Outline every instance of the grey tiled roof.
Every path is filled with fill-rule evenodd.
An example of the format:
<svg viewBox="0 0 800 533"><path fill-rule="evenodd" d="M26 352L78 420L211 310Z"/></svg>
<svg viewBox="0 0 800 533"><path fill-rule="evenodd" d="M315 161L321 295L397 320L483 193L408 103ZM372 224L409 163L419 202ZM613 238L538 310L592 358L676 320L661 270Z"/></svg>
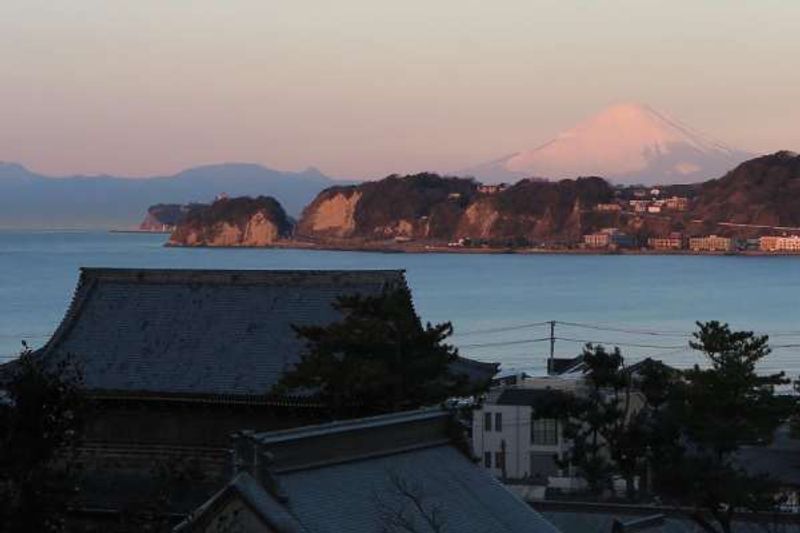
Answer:
<svg viewBox="0 0 800 533"><path fill-rule="evenodd" d="M244 432L236 441L238 466L249 471L271 497L258 511L268 521L273 512L279 519L288 512L302 531L318 533L344 533L392 531L412 531L423 533L436 531L429 519L441 526L437 531L467 533L558 532L550 523L478 465L456 446L451 428L451 414L437 409L420 410L263 433ZM213 506L206 504L188 521L200 525L209 521ZM280 502L282 509L275 509L275 502ZM247 463L255 457L256 463Z"/></svg>
<svg viewBox="0 0 800 533"><path fill-rule="evenodd" d="M430 516L439 515L441 531L486 533L501 532L541 532L554 533L559 531L510 492L488 473L470 461L460 452L448 444L391 455L337 464L321 468L296 471L278 475L280 482L288 497L287 507L306 530L322 533L409 530L397 527L399 520L407 520L413 524L412 531L429 532L435 531L415 507L414 499L418 501ZM403 496L404 490L412 497Z"/></svg>
<svg viewBox="0 0 800 533"><path fill-rule="evenodd" d="M122 392L217 395L260 395L268 393L284 372L299 359L303 346L294 333L292 325L325 325L341 317L332 306L337 297L347 294L376 295L388 286L405 285L403 271L251 271L82 269L80 281L71 306L63 322L43 351L46 356L71 354L82 369L85 386L93 390Z"/></svg>
<svg viewBox="0 0 800 533"><path fill-rule="evenodd" d="M495 403L499 405L532 406L536 406L549 397L557 394L561 391L555 391L551 389L514 388L507 388L501 392Z"/></svg>

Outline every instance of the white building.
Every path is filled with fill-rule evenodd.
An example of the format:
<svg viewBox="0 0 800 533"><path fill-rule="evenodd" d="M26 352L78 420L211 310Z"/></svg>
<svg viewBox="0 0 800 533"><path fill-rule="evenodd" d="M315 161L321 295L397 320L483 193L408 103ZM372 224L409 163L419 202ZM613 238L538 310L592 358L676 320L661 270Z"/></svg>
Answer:
<svg viewBox="0 0 800 533"><path fill-rule="evenodd" d="M561 424L558 420L537 415L537 408L541 409L544 400L555 391L578 395L588 394L583 363L578 362L559 375L521 379L514 385L492 389L481 407L475 410L473 415L472 438L473 451L480 460L480 464L501 480L515 484L549 488L568 492L586 488L586 483L572 466L560 465L557 460L565 458L570 450L572 442L563 438ZM640 392L632 392L629 416L641 409L645 400ZM632 372L637 373L640 363L629 368ZM620 490L625 491L622 483Z"/></svg>
<svg viewBox="0 0 800 533"><path fill-rule="evenodd" d="M544 485L565 484L564 478L571 478L573 473L559 467L555 458L562 457L570 444L563 439L560 424L557 420L537 417L535 406L547 395L554 390L573 392L581 386L582 380L578 379L554 377L527 378L521 384L492 391L482 406L474 412L472 433L473 451L481 460L482 466L501 479L523 481L533 485Z"/></svg>

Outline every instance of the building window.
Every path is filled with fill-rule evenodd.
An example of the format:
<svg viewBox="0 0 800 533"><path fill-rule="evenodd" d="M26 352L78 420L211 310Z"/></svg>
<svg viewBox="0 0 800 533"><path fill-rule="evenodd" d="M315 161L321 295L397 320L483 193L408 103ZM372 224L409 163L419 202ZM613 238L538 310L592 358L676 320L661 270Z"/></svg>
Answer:
<svg viewBox="0 0 800 533"><path fill-rule="evenodd" d="M495 431L499 432L502 431L502 413L496 413L495 416Z"/></svg>
<svg viewBox="0 0 800 533"><path fill-rule="evenodd" d="M491 468L491 452L485 452L484 455L484 463L486 468Z"/></svg>
<svg viewBox="0 0 800 533"><path fill-rule="evenodd" d="M531 429L531 443L538 445L554 445L558 444L557 421L554 419L538 419L532 418Z"/></svg>
<svg viewBox="0 0 800 533"><path fill-rule="evenodd" d="M484 418L484 430L487 431L491 431L492 429L492 414L490 413L485 413Z"/></svg>

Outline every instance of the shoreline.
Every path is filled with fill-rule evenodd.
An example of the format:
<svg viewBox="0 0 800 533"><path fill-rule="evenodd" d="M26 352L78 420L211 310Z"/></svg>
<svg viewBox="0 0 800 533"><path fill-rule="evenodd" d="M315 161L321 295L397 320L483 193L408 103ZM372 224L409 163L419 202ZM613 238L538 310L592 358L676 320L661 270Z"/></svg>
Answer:
<svg viewBox="0 0 800 533"><path fill-rule="evenodd" d="M756 250L733 251L725 252L720 251L662 250L640 249L614 250L590 249L528 248L452 247L435 243L400 244L394 243L361 243L357 244L331 243L322 244L305 241L278 241L268 246L248 245L187 245L168 241L163 246L177 248L260 249L286 249L382 253L389 254L443 254L484 255L550 255L619 256L623 255L638 256L705 256L728 257L734 256L751 257L800 257L800 252L767 252Z"/></svg>

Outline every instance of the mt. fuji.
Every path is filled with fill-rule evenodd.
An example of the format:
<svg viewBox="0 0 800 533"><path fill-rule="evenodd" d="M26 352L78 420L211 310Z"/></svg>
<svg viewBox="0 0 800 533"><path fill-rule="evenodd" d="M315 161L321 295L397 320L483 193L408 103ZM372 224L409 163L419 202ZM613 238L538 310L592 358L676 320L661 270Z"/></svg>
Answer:
<svg viewBox="0 0 800 533"><path fill-rule="evenodd" d="M540 177L557 179L584 176L601 176L618 183L665 184L690 183L719 177L753 155L708 138L675 120L643 104L620 104L609 107L539 147L519 152L467 170L463 173L488 181L513 180L528 177Z"/></svg>

